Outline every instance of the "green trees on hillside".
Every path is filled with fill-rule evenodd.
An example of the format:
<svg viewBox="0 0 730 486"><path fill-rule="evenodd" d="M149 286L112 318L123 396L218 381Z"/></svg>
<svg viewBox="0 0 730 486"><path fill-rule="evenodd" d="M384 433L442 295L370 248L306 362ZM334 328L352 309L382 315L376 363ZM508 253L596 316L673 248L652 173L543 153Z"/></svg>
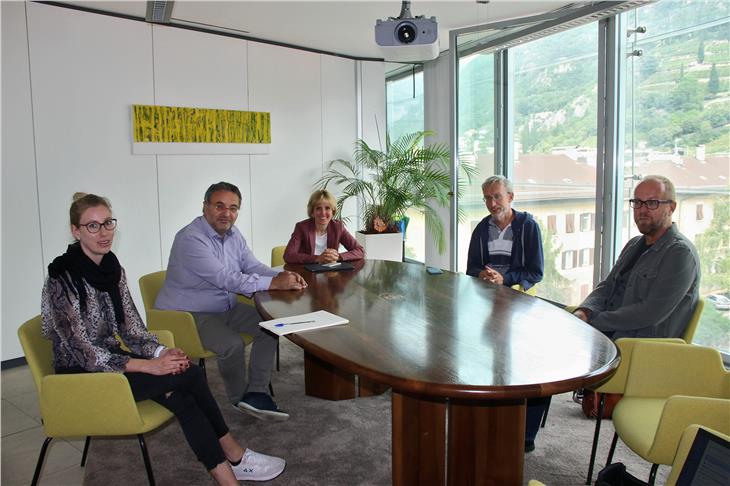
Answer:
<svg viewBox="0 0 730 486"><path fill-rule="evenodd" d="M704 62L705 55L704 40L705 39L701 39L700 42L698 49L697 58L698 63L701 64Z"/></svg>
<svg viewBox="0 0 730 486"><path fill-rule="evenodd" d="M712 63L708 84L707 90L709 94L716 95L720 90L719 75L717 70L716 63Z"/></svg>

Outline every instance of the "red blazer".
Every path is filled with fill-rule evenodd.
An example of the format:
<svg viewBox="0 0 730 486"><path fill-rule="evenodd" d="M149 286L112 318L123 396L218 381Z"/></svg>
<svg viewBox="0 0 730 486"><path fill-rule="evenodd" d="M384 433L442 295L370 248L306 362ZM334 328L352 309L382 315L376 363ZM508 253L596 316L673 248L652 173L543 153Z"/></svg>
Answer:
<svg viewBox="0 0 730 486"><path fill-rule="evenodd" d="M314 254L316 233L316 227L313 217L297 223L285 250L284 259L287 263L315 263L317 258ZM327 227L327 248L338 249L341 243L348 251L340 254L340 260L345 261L363 259L365 253L363 248L357 241L346 229L341 221L332 219Z"/></svg>

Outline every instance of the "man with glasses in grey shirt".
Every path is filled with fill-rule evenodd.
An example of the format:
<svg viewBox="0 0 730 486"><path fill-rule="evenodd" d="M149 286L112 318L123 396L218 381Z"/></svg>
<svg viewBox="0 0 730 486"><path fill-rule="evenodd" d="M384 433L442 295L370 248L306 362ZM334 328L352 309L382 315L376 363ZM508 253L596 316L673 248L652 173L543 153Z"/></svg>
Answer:
<svg viewBox="0 0 730 486"><path fill-rule="evenodd" d="M679 232L672 220L672 215L676 208L676 191L671 181L664 176L651 175L644 178L636 187L630 204L633 209L634 220L641 235L633 238L627 243L607 278L598 284L573 313L614 340L623 337L639 337L654 338L681 337L690 320L699 299L700 262L697 251L692 242Z"/></svg>

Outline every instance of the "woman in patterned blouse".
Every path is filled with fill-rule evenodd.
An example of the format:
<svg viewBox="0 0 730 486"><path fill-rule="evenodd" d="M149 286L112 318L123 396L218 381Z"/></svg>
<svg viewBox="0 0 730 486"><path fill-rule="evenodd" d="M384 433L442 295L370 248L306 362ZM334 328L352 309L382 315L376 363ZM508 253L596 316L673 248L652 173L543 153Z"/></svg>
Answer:
<svg viewBox="0 0 730 486"><path fill-rule="evenodd" d="M177 417L190 447L218 484L238 484L238 480L269 480L279 475L285 467L285 460L245 449L232 437L200 369L191 363L181 349L164 347L147 331L131 298L124 271L111 249L117 221L112 216L110 203L105 198L91 194L76 193L70 209L71 232L77 241L51 263L42 296L43 333L53 342L54 364L57 373L106 372L125 373L136 401L151 399L172 411ZM122 350L114 335L119 335L132 352Z"/></svg>

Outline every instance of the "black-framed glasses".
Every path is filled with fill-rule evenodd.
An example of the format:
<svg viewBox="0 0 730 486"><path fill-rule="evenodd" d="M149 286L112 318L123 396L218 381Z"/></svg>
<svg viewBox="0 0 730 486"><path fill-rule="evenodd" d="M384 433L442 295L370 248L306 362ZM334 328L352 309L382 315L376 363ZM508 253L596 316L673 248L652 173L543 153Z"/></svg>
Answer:
<svg viewBox="0 0 730 486"><path fill-rule="evenodd" d="M117 225L117 219L113 218L110 218L101 223L96 221L92 221L88 223L84 224L79 224L78 227L85 227L89 233L98 233L103 225L106 230L111 231L115 229Z"/></svg>
<svg viewBox="0 0 730 486"><path fill-rule="evenodd" d="M634 199L630 199L629 202L631 208L636 209L640 208L645 205L649 210L654 210L658 208L660 204L669 204L675 201L669 200L660 200L654 199L646 200Z"/></svg>

